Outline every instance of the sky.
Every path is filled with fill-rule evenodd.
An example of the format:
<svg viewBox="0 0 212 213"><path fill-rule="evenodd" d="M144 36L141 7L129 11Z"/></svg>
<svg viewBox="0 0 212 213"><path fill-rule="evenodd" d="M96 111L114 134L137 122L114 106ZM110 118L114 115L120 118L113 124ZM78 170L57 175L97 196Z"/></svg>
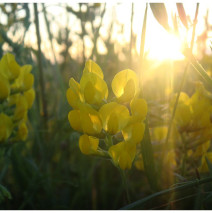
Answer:
<svg viewBox="0 0 212 213"><path fill-rule="evenodd" d="M169 33L156 21L149 7L148 9L147 22L147 27L145 49L151 59L157 59L161 60L166 59L183 59L180 48L182 41ZM113 40L117 40L120 45L127 44L130 40L130 32L131 22L130 24L131 14L132 2L124 2L118 3L109 1L106 5L106 12L104 16L102 28L100 28L100 33L103 40L98 40L98 50L103 54L107 54L103 41L107 37L109 24L115 18L119 23L124 24L123 34L119 33L120 29L119 25L115 23L112 36ZM76 32L80 33L81 29L79 20L75 16L70 14L68 19L65 12L67 3L60 3L59 7L57 2L49 3L45 3L45 4L47 11L56 19L51 24L51 30L53 34L57 34L59 29L58 26L63 27L68 26L71 32L70 35L73 41L73 45L70 47L69 51L74 58L80 58L82 50L82 43L76 33ZM137 36L136 47L138 54L140 50L140 42L143 19L146 3L142 1L134 1L134 8L133 31ZM43 41L41 47L47 58L54 61L51 49L50 42L48 42L48 36L43 15L41 12L39 16L42 41ZM197 36L201 34L204 28L204 17L208 7L209 9L209 20L212 20L211 10L212 5L204 1L199 7L198 21L196 31ZM37 50L36 38L36 34L34 25L31 25L26 37L26 44L32 46ZM193 20L195 12L196 4L195 2L188 1L187 3L184 2L185 13ZM171 1L165 3L169 19L169 24L172 25L172 14L177 12L175 3ZM190 40L192 28L192 26L187 34L185 28L181 26L180 31L180 36L181 40L187 39ZM88 36L85 37L86 51L86 58L90 58L92 43ZM53 42L57 60L60 61L62 57L57 53L65 47L60 46L55 40ZM68 3L68 5L73 7L76 11L78 8L78 2ZM33 15L33 4L30 4L30 9ZM41 4L39 4L38 11L42 10ZM209 47L210 45L210 38L207 41ZM210 53L210 48L206 49ZM32 22L34 18L35 17L31 17ZM8 33L11 37L12 34ZM99 20L97 19L97 25ZM18 38L18 31L17 36Z"/></svg>

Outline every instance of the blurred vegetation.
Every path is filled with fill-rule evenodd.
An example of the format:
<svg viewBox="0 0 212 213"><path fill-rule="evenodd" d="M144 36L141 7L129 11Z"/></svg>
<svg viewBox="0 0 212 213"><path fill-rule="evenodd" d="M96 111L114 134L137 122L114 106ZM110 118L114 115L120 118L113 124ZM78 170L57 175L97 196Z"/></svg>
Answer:
<svg viewBox="0 0 212 213"><path fill-rule="evenodd" d="M35 78L34 88L36 93L35 103L29 113L29 135L27 141L15 143L9 146L1 146L0 151L0 209L9 210L14 209L19 210L64 209L118 209L128 204L125 187L119 170L112 165L110 161L96 157L89 157L81 153L78 146L78 141L80 134L73 130L70 125L67 117L70 110L65 94L68 87L69 78L73 77L79 82L85 62L89 58L98 63L103 70L106 82L110 84L114 75L120 70L128 68L140 73L140 55L135 51L137 36L131 31L131 41L123 46L117 41L112 38L114 23L119 24L117 20L112 20L109 24L107 38L103 37L100 32L107 9L106 4L94 3L80 3L75 5L57 4L57 6L63 9L68 21L65 27L60 25L60 20L48 10L51 5L43 4L37 4L37 11L35 8L35 4L21 3L0 3L0 18L5 21L0 22L0 58L7 52L13 53L19 65L32 64L32 72ZM142 80L144 91L144 95L149 107L148 118L151 138L155 127L167 126L170 119L169 104L172 95L178 90L187 61L168 61L158 64L153 60L147 60L144 53L145 60L142 68ZM211 182L174 193L161 195L160 198L148 201L139 208L148 209L212 209L211 201L212 191ZM134 165L131 170L126 171L127 182L130 198L132 202L150 195L156 192L151 187L145 171L140 171ZM199 173L191 163L189 172L185 175L165 169L158 181L159 185L158 191L166 189L178 184L186 183L196 178ZM196 43L203 48L200 62L210 77L212 74L212 62L211 55L207 55L204 50L208 32L211 28L205 17L205 32L197 39ZM190 96L195 92L195 82L201 80L199 76L190 65L182 90ZM36 40L40 37L40 44L30 45L26 38L29 32L34 32ZM75 32L71 27L68 20L75 17L80 27L80 32ZM42 45L46 42L44 35L45 30L52 57L49 59ZM79 46L77 50L80 57L75 58L70 49L77 40ZM107 54L100 54L98 47L99 40L105 44ZM89 57L85 54L87 46L85 40L89 38L92 44ZM157 152L157 145L152 139L153 151ZM201 174L201 178L208 177L208 174ZM38 16L37 23L35 18L35 10ZM156 168L160 167L159 160L156 164ZM133 9L132 13L130 18L133 22ZM60 46L59 53L55 46ZM37 24L40 32L36 31ZM55 28L59 29L56 34ZM124 27L120 25L120 30Z"/></svg>

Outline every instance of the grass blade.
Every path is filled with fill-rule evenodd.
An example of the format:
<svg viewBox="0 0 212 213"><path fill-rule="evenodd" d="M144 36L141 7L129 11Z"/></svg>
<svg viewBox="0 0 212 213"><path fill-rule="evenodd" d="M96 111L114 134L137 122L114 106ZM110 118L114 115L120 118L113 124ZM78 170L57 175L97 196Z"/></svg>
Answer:
<svg viewBox="0 0 212 213"><path fill-rule="evenodd" d="M208 177L201 180L199 180L197 179L188 183L186 183L183 185L171 188L157 192L151 195L139 200L128 205L120 209L125 210L134 209L140 207L146 203L147 202L159 196L171 193L176 192L198 186L202 184L204 184L212 181L212 177Z"/></svg>
<svg viewBox="0 0 212 213"><path fill-rule="evenodd" d="M145 125L145 130L144 137L141 143L141 148L143 160L144 165L144 169L146 173L149 183L152 189L152 190L156 191L158 190L157 181L157 174L155 168L154 158L152 145L151 142L150 133L149 131L148 120L146 120Z"/></svg>
<svg viewBox="0 0 212 213"><path fill-rule="evenodd" d="M154 16L160 25L164 27L165 30L170 31L170 27L168 23L168 16L165 5L164 3L150 3L150 7L152 11Z"/></svg>
<svg viewBox="0 0 212 213"><path fill-rule="evenodd" d="M180 19L182 23L185 27L187 30L188 28L188 24L186 15L183 5L183 3L176 3L177 8Z"/></svg>

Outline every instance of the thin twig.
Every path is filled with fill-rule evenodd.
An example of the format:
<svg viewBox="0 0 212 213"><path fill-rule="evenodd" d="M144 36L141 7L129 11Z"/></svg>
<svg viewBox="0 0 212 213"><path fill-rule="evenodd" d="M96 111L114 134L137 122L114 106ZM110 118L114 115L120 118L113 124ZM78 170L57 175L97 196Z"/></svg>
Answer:
<svg viewBox="0 0 212 213"><path fill-rule="evenodd" d="M146 34L146 27L147 17L148 3L146 3L146 7L144 17L142 31L141 37L140 52L140 72L139 79L140 87L143 93L142 84L142 79L141 81L143 72L142 67L143 69L144 53L145 42Z"/></svg>
<svg viewBox="0 0 212 213"><path fill-rule="evenodd" d="M35 21L36 30L37 38L37 43L38 49L37 56L39 71L39 76L41 92L42 105L43 115L45 127L47 127L46 125L48 117L47 106L46 98L45 94L45 90L43 74L42 60L41 45L40 47L41 41L39 26L39 20L37 7L37 3L34 3L34 7Z"/></svg>

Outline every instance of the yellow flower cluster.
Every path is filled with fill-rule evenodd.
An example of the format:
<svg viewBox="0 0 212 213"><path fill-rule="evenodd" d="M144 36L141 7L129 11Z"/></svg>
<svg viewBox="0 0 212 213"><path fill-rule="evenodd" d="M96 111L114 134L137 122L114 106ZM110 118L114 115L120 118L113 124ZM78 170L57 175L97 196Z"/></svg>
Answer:
<svg viewBox="0 0 212 213"><path fill-rule="evenodd" d="M194 94L190 97L185 93L181 92L175 115L175 124L177 128L179 133L183 136L188 149L188 155L194 159L202 157L202 162L200 168L199 168L201 172L205 172L207 167L205 159L206 155L211 161L211 152L207 152L210 146L210 141L212 137L212 94L207 91L202 84L198 82L196 85L196 90ZM173 108L173 104L175 101L175 97L170 107Z"/></svg>
<svg viewBox="0 0 212 213"><path fill-rule="evenodd" d="M136 153L136 147L141 141L144 134L145 126L143 122L147 113L147 104L145 100L139 97L139 81L135 72L129 69L123 70L116 74L112 81L111 87L115 97L114 96L110 102L108 99L108 88L107 84L104 80L104 76L102 70L95 62L88 60L85 65L82 76L79 83L72 78L69 81L69 87L66 94L69 103L73 109L69 112L68 117L71 127L75 130L82 133L79 139L79 147L82 153L88 155L106 155L110 157L115 165L120 167L122 169L130 169ZM106 148L100 147L100 140L104 141Z"/></svg>
<svg viewBox="0 0 212 213"><path fill-rule="evenodd" d="M10 141L14 141L25 140L27 136L28 132L27 125L26 126L27 118L27 111L31 108L34 101L35 95L34 89L32 88L34 81L34 76L30 73L32 68L31 65L27 65L21 66L16 62L14 55L8 53L4 55L0 61L0 142L4 142L9 139Z"/></svg>
<svg viewBox="0 0 212 213"><path fill-rule="evenodd" d="M177 127L180 132L195 132L199 135L203 130L205 136L212 136L212 124L211 120L212 108L212 101L211 94L207 91L205 89L202 84L198 83L196 87L196 92L190 97L185 93L181 92L178 104L175 115L175 123ZM173 99L172 106L173 106L174 101Z"/></svg>

